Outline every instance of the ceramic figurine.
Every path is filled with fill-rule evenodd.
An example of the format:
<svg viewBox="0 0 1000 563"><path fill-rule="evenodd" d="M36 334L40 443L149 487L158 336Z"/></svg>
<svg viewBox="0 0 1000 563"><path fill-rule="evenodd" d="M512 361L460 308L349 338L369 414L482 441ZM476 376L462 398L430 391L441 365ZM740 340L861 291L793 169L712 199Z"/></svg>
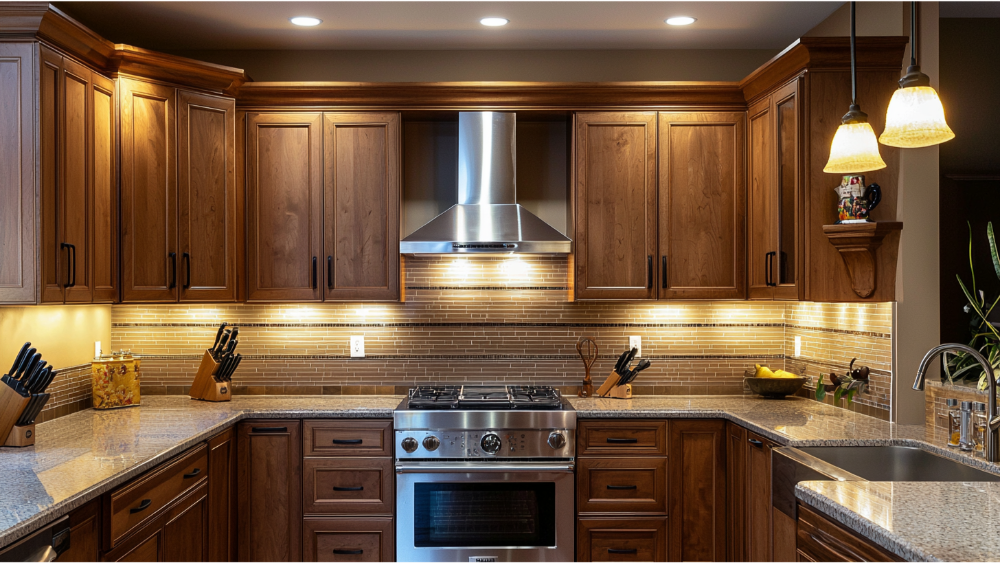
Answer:
<svg viewBox="0 0 1000 563"><path fill-rule="evenodd" d="M869 214L877 206L881 199L881 190L879 185L874 183L865 188L865 180L863 175L844 175L841 184L835 190L839 197L836 224L849 223L870 222Z"/></svg>

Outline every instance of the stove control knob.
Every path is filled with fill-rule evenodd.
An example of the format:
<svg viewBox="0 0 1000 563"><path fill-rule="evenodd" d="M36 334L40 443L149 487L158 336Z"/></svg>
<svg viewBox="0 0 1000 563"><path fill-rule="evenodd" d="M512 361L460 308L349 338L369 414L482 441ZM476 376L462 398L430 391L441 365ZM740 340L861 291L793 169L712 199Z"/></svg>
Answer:
<svg viewBox="0 0 1000 563"><path fill-rule="evenodd" d="M418 449L418 443L416 439L412 437L407 437L402 440L401 445L404 451L408 453L412 453Z"/></svg>
<svg viewBox="0 0 1000 563"><path fill-rule="evenodd" d="M425 449L429 451L434 451L440 446L441 442L437 437L433 436L425 437L422 443Z"/></svg>
<svg viewBox="0 0 1000 563"><path fill-rule="evenodd" d="M493 455L497 454L501 447L501 440L498 435L492 433L484 435L481 441L481 447L484 452Z"/></svg>
<svg viewBox="0 0 1000 563"><path fill-rule="evenodd" d="M566 445L566 439L564 435L558 432L551 432L548 437L547 442L550 447L554 449L560 449Z"/></svg>

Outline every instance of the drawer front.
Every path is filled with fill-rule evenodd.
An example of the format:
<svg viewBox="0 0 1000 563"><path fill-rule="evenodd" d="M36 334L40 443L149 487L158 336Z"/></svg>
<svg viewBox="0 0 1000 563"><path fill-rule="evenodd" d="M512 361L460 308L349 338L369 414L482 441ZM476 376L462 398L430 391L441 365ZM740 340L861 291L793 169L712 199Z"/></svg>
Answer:
<svg viewBox="0 0 1000 563"><path fill-rule="evenodd" d="M335 518L306 518L304 522L303 552L304 561L317 562L348 561L368 562L391 561L395 559L393 540L393 522L391 518L357 518L353 519Z"/></svg>
<svg viewBox="0 0 1000 563"><path fill-rule="evenodd" d="M603 421L589 420L580 422L577 429L578 443L577 449L578 455L667 455L667 421Z"/></svg>
<svg viewBox="0 0 1000 563"><path fill-rule="evenodd" d="M164 464L160 467L112 492L108 497L110 506L110 522L107 547L112 547L137 527L159 513L161 509L207 478L207 446L201 445Z"/></svg>
<svg viewBox="0 0 1000 563"><path fill-rule="evenodd" d="M578 537L577 556L579 561L666 561L666 517L654 518L592 519L581 518L578 522Z"/></svg>
<svg viewBox="0 0 1000 563"><path fill-rule="evenodd" d="M360 458L326 459L311 458L304 460L303 502L305 514L376 514L393 515L393 468L391 459L383 458Z"/></svg>
<svg viewBox="0 0 1000 563"><path fill-rule="evenodd" d="M304 422L304 456L309 457L365 456L370 457L392 456L392 420L338 420L334 421L320 420L313 420Z"/></svg>
<svg viewBox="0 0 1000 563"><path fill-rule="evenodd" d="M903 561L902 559L854 532L832 521L811 509L799 504L798 509L797 538L797 552L800 558L819 562L828 561L877 562Z"/></svg>
<svg viewBox="0 0 1000 563"><path fill-rule="evenodd" d="M666 514L667 480L667 458L582 458L578 460L578 513L614 513L618 512Z"/></svg>

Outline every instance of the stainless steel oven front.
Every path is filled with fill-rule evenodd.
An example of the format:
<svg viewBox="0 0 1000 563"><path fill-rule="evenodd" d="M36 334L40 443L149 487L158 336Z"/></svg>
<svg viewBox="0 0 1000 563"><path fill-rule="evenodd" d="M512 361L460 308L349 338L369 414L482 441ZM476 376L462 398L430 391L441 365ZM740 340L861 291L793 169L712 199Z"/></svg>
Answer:
<svg viewBox="0 0 1000 563"><path fill-rule="evenodd" d="M399 562L459 561L464 562L515 561L574 561L574 466L572 459L553 461L519 461L498 459L494 461L399 461L396 465L397 504L396 517L396 555Z"/></svg>

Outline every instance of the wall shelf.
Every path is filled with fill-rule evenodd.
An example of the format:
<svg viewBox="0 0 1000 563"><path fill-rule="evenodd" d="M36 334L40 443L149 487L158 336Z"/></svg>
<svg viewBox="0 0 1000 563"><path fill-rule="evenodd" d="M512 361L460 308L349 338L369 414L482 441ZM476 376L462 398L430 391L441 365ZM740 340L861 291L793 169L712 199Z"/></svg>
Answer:
<svg viewBox="0 0 1000 563"><path fill-rule="evenodd" d="M823 230L830 243L838 250L846 266L852 289L860 298L870 297L875 291L877 283L876 274L876 251L882 244L886 236L903 228L903 222L870 222L866 223L823 225ZM898 249L898 237L888 255L895 259Z"/></svg>

